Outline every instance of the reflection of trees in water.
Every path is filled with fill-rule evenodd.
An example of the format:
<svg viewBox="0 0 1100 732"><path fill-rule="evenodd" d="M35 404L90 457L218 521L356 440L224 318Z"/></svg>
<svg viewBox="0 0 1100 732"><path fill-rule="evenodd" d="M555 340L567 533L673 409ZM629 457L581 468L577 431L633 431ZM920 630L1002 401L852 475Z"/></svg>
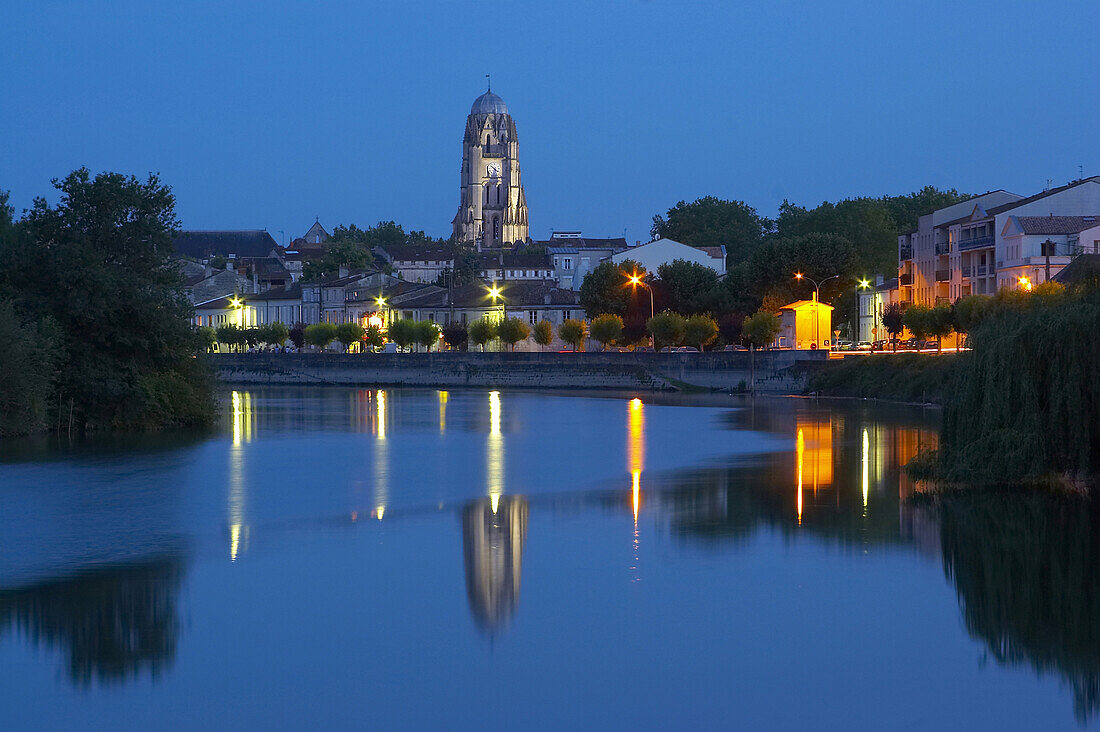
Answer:
<svg viewBox="0 0 1100 732"><path fill-rule="evenodd" d="M1038 672L1059 673L1073 689L1075 714L1081 721L1100 710L1100 536L1095 517L1083 502L1042 495L1019 493L997 494L983 493L945 499L940 511L944 571L954 582L968 631L985 642L991 655L1002 665L1030 665Z"/></svg>
<svg viewBox="0 0 1100 732"><path fill-rule="evenodd" d="M137 675L146 668L155 676L170 664L174 657L179 631L177 615L177 597L183 572L182 562L176 558L163 558L136 564L114 567L60 580L52 580L19 590L0 590L0 629L13 627L39 644L67 650L69 657L69 676L76 683L86 685L94 681L121 681Z"/></svg>
<svg viewBox="0 0 1100 732"><path fill-rule="evenodd" d="M495 513L490 497L470 502L462 510L464 562L467 591L471 611L479 626L484 630L491 631L506 626L514 613L519 597L523 553L528 521L528 502L523 496L499 496Z"/></svg>

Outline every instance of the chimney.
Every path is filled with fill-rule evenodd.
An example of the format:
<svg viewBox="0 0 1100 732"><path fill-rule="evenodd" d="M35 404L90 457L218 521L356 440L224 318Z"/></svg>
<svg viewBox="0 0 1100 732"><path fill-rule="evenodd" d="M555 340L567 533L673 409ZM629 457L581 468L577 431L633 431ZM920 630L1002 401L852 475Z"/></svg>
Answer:
<svg viewBox="0 0 1100 732"><path fill-rule="evenodd" d="M253 293L259 293L259 289L257 272L257 268L254 262L252 268L252 289Z"/></svg>
<svg viewBox="0 0 1100 732"><path fill-rule="evenodd" d="M343 278L347 277L349 274L349 270L347 266L340 266L338 270L338 277Z"/></svg>
<svg viewBox="0 0 1100 732"><path fill-rule="evenodd" d="M213 275L213 268L208 259L204 265L204 277L209 277Z"/></svg>

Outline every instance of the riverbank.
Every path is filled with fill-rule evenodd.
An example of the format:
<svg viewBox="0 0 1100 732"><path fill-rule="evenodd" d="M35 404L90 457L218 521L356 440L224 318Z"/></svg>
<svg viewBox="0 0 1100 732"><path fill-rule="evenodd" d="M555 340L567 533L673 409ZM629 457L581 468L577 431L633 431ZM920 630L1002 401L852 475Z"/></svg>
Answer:
<svg viewBox="0 0 1100 732"><path fill-rule="evenodd" d="M806 391L820 396L877 399L900 402L944 405L952 375L958 367L959 356L955 354L884 354L841 359L803 365Z"/></svg>
<svg viewBox="0 0 1100 732"><path fill-rule="evenodd" d="M213 354L210 359L217 379L227 384L329 384L369 386L478 387L510 387L544 389L638 389L655 391L746 390L752 380L750 354L741 352L656 354L652 353L441 353L399 354ZM774 351L756 354L755 375L757 392L772 394L795 394L804 391L807 372L803 365L825 361L827 353L806 351Z"/></svg>

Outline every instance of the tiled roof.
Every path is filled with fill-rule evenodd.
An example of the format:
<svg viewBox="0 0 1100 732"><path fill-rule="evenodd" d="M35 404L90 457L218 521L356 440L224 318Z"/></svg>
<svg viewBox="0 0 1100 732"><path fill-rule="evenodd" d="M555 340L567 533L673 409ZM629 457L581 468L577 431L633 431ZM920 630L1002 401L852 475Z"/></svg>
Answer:
<svg viewBox="0 0 1100 732"><path fill-rule="evenodd" d="M248 258L267 257L280 248L268 232L263 230L229 230L227 231L181 231L173 242L176 253L184 256L200 259L215 256L225 256L234 255L238 258Z"/></svg>
<svg viewBox="0 0 1100 732"><path fill-rule="evenodd" d="M1033 202L1065 191L1083 184L1091 182L1096 183L1100 183L1100 176L1094 176L1092 177L1070 182L1066 185L1044 191L1029 197L995 207L987 209L987 213L991 216L993 216Z"/></svg>
<svg viewBox="0 0 1100 732"><path fill-rule="evenodd" d="M548 240L535 243L549 247L567 247L581 249L609 249L616 250L629 248L626 239L621 237L616 238L566 237L552 238Z"/></svg>
<svg viewBox="0 0 1100 732"><path fill-rule="evenodd" d="M454 257L454 249L448 245L433 244L429 245L409 244L405 245L390 245L383 247L377 247L375 251L389 261L412 262L427 262L452 261Z"/></svg>
<svg viewBox="0 0 1100 732"><path fill-rule="evenodd" d="M347 292L346 302L366 302L373 301L380 295L393 303L399 298L404 299L408 296L421 296L444 289L431 284L419 283L399 280L379 288L367 286Z"/></svg>
<svg viewBox="0 0 1100 732"><path fill-rule="evenodd" d="M1075 258L1059 272L1053 276L1051 280L1067 285L1100 280L1100 254L1081 254Z"/></svg>
<svg viewBox="0 0 1100 732"><path fill-rule="evenodd" d="M579 292L561 289L553 281L515 281L501 285L501 295L507 307L550 306L562 306L579 307ZM488 295L488 287L482 283L473 283L455 289L449 292L441 288L440 291L418 296L405 301L400 305L404 308L441 308L448 307L453 303L454 307L463 308L483 308L492 306L492 301Z"/></svg>
<svg viewBox="0 0 1100 732"><path fill-rule="evenodd" d="M1077 233L1100 225L1100 215L1092 216L1024 216L1015 217L1019 223L1021 228L1025 234L1048 235L1068 234Z"/></svg>
<svg viewBox="0 0 1100 732"><path fill-rule="evenodd" d="M706 253L712 258L717 259L724 259L725 255L721 247L709 246L704 247L696 247Z"/></svg>
<svg viewBox="0 0 1100 732"><path fill-rule="evenodd" d="M550 266L550 259L547 254L527 253L496 252L486 253L479 254L479 263L482 268L496 268L500 267L521 269L526 268L541 268Z"/></svg>

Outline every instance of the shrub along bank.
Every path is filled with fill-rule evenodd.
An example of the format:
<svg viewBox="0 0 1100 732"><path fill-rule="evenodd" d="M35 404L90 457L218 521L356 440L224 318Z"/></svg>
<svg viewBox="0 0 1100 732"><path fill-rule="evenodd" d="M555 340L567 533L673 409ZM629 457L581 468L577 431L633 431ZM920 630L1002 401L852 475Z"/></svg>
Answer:
<svg viewBox="0 0 1100 732"><path fill-rule="evenodd" d="M827 396L880 399L897 401L944 404L948 393L948 385L957 365L958 356L951 354L936 356L928 354L885 354L862 357L853 357L814 364L807 381L806 392Z"/></svg>

